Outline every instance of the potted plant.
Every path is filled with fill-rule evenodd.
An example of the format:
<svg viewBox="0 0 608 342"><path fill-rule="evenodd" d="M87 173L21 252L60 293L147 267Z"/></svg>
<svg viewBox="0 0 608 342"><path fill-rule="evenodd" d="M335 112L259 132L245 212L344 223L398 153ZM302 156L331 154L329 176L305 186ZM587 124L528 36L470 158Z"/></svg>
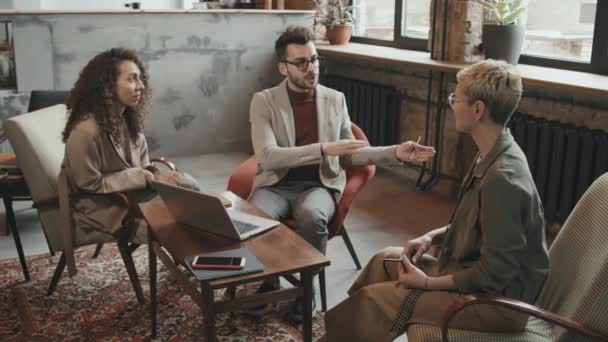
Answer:
<svg viewBox="0 0 608 342"><path fill-rule="evenodd" d="M486 58L501 59L513 64L517 64L520 55L525 33L523 25L518 24L518 20L525 11L525 5L522 0L476 0L485 10L482 38L483 48Z"/></svg>
<svg viewBox="0 0 608 342"><path fill-rule="evenodd" d="M352 33L352 25L354 22L352 11L354 7L349 4L350 0L311 0L313 7L316 12L315 17L315 22L324 25L326 28L326 36L330 43L338 45L346 44L350 40Z"/></svg>

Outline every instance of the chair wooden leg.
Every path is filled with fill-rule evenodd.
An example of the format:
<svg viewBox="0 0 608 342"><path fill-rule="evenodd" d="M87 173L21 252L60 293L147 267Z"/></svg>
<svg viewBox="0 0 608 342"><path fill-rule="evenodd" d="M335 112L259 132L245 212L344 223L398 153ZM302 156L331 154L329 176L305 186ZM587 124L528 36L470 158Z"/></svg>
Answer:
<svg viewBox="0 0 608 342"><path fill-rule="evenodd" d="M148 250L149 266L150 288L151 308L150 312L151 314L151 318L152 338L156 338L158 335L158 311L157 288L157 257L153 249L153 240L149 232L148 239Z"/></svg>
<svg viewBox="0 0 608 342"><path fill-rule="evenodd" d="M30 276L25 255L23 250L19 233L17 227L12 205L13 201L10 195L4 195L3 198L6 214L6 223L9 228L9 232L12 233L15 244L18 254L24 276L26 281L30 281Z"/></svg>
<svg viewBox="0 0 608 342"><path fill-rule="evenodd" d="M227 297L231 300L234 300L236 297L236 286L229 286L226 291L227 291L226 293Z"/></svg>
<svg viewBox="0 0 608 342"><path fill-rule="evenodd" d="M129 253L131 254L140 247L140 244L132 243L130 244L129 245Z"/></svg>
<svg viewBox="0 0 608 342"><path fill-rule="evenodd" d="M50 254L50 256L55 256L55 252L51 247L47 232L46 227L45 229L44 224L41 223L43 222L40 222L43 229L42 230L44 234Z"/></svg>
<svg viewBox="0 0 608 342"><path fill-rule="evenodd" d="M66 266L66 260L65 253L62 252L62 253L53 276L49 287L47 292L47 296L51 296L54 291Z"/></svg>
<svg viewBox="0 0 608 342"><path fill-rule="evenodd" d="M92 258L97 258L99 255L103 247L104 243L98 243L94 252L92 256Z"/></svg>
<svg viewBox="0 0 608 342"><path fill-rule="evenodd" d="M326 289L325 268L322 268L319 273L319 281L320 293L322 309L322 312L325 312L327 308L326 291Z"/></svg>
<svg viewBox="0 0 608 342"><path fill-rule="evenodd" d="M143 291L135 267L132 257L129 251L128 241L117 241L117 244L124 263L128 274L136 295L137 299L140 304L144 304L144 300Z"/></svg>
<svg viewBox="0 0 608 342"><path fill-rule="evenodd" d="M343 224L340 234L342 237L356 266L356 267L359 271L362 268L351 241L348 235L344 225Z"/></svg>

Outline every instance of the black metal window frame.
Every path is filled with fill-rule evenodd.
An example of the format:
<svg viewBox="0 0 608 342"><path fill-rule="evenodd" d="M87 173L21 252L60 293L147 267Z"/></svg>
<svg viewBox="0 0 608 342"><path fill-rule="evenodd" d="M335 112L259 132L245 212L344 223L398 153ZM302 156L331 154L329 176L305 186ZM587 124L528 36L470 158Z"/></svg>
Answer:
<svg viewBox="0 0 608 342"><path fill-rule="evenodd" d="M600 20L600 18L608 18L608 0L597 0L596 15L595 19L591 61L587 63L547 57L528 55L522 54L518 63L545 67L578 71L608 75L608 20ZM395 8L394 37L392 41L359 36L353 36L350 41L365 44L394 47L404 49L423 51L428 51L427 39L422 39L409 37L402 35L403 21L403 12L404 6L407 0L395 0Z"/></svg>
<svg viewBox="0 0 608 342"><path fill-rule="evenodd" d="M608 20L600 20L600 18L608 18L608 0L598 0L597 2L592 49L591 61L589 63L572 61L560 59L528 55L522 55L518 63L527 64L560 69L564 69L608 75Z"/></svg>
<svg viewBox="0 0 608 342"><path fill-rule="evenodd" d="M403 20L403 11L404 5L407 0L395 0L394 23L394 37L392 41L374 38L358 36L353 36L350 42L354 42L366 44L393 47L404 49L423 51L427 51L427 39L413 38L402 35L404 21Z"/></svg>

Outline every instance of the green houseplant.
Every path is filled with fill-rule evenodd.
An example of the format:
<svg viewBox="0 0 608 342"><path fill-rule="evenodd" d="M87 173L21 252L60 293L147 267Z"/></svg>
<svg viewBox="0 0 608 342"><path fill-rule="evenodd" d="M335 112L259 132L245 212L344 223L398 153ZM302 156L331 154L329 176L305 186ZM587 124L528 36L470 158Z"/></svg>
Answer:
<svg viewBox="0 0 608 342"><path fill-rule="evenodd" d="M486 58L499 59L505 60L512 64L517 64L523 44L525 31L523 26L518 23L521 16L525 13L526 7L523 0L475 0L485 9L484 18L483 32L482 36L483 48Z"/></svg>
<svg viewBox="0 0 608 342"><path fill-rule="evenodd" d="M310 0L314 10L316 11L315 18L315 23L324 25L326 28L326 36L330 43L339 45L348 43L352 34L352 27L354 20L352 13L354 6L350 5L350 0Z"/></svg>

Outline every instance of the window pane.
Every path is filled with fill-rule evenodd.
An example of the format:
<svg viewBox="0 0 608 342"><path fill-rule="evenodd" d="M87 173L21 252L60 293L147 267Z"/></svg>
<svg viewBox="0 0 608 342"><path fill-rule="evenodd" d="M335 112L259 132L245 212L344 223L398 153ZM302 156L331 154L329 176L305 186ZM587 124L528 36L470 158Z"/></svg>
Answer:
<svg viewBox="0 0 608 342"><path fill-rule="evenodd" d="M5 20L1 20L0 23L0 89L12 89L16 88L16 78L14 58L14 51L12 35L12 22Z"/></svg>
<svg viewBox="0 0 608 342"><path fill-rule="evenodd" d="M430 12L431 0L404 0L403 12L402 36L410 37L413 38L428 39L430 24Z"/></svg>
<svg viewBox="0 0 608 342"><path fill-rule="evenodd" d="M555 0L535 0L529 1L526 25L526 36L523 49L523 54L585 62L589 63L591 59L591 50L593 39L594 24L597 4L597 0L560 0L558 6Z"/></svg>
<svg viewBox="0 0 608 342"><path fill-rule="evenodd" d="M394 22L395 0L359 0L354 2L358 5L353 12L355 16L355 35L358 36L394 41Z"/></svg>

